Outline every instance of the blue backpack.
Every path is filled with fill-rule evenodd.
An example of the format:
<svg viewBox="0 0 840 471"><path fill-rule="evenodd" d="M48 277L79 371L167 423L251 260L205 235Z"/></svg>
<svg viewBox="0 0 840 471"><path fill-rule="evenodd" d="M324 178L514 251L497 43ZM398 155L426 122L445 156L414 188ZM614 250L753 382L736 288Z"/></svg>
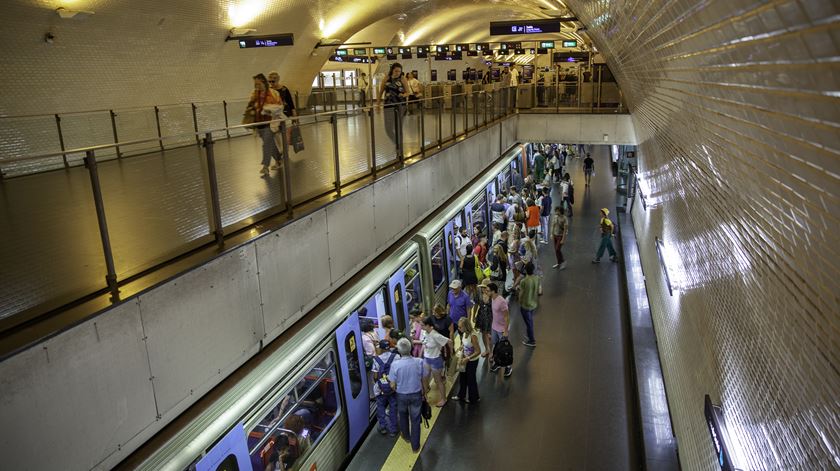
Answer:
<svg viewBox="0 0 840 471"><path fill-rule="evenodd" d="M397 355L392 352L390 357L386 363L379 356L375 356L374 359L377 363L379 367L379 375L378 383L380 391L384 395L389 395L394 392L387 375L390 373L390 368L393 361Z"/></svg>

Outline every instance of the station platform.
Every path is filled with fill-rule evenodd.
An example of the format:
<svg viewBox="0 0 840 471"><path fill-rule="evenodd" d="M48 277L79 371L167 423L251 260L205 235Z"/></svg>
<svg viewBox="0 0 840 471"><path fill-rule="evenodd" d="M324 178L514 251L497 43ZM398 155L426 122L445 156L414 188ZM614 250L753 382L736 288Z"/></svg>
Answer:
<svg viewBox="0 0 840 471"><path fill-rule="evenodd" d="M609 262L606 256L598 266L591 263L599 240L598 225L600 208L614 208L616 196L611 172L608 146L587 146L595 160L596 173L589 188L585 187L581 159L568 159L567 168L575 185L575 206L564 254L568 267L561 272L550 268L556 263L552 245L539 245L539 259L543 269L543 292L534 319L537 348L523 346L524 326L517 301L510 302L511 325L510 336L514 349L513 373L505 379L501 371L491 374L485 359L481 359L478 371L480 404L469 404L449 400L443 408L434 407L429 429L422 428L421 451L415 454L405 440L379 435L374 427L348 466L348 470L517 469L550 470L621 470L637 468L632 420L632 392L628 377L627 347L624 342L620 301L620 265ZM433 384L430 403L437 401ZM557 201L556 186L551 196ZM448 388L455 382L450 378Z"/></svg>
<svg viewBox="0 0 840 471"><path fill-rule="evenodd" d="M53 308L105 288L105 266L88 170L81 166L11 178L0 182L0 298L0 321L25 311ZM212 241L207 170L203 148L196 144L183 147L99 162L98 169L118 280L123 280ZM222 222L226 233L246 227L270 213L283 210L287 193L282 172L274 169L268 177L260 177L261 139L254 134L214 141L214 154L219 186ZM336 115L339 176L343 185L370 174L375 152L377 169L397 162L396 147L387 135L381 108L377 108L372 121L375 128L375 149L371 149L371 118L360 110ZM299 122L306 149L298 153L290 151L290 192L293 205L334 189L336 177L332 125L328 119L303 116ZM423 110L423 147L430 148L464 133L465 125L473 129L477 115L482 123L484 114L445 111ZM420 115L416 112L404 117L404 156L418 155L421 151Z"/></svg>

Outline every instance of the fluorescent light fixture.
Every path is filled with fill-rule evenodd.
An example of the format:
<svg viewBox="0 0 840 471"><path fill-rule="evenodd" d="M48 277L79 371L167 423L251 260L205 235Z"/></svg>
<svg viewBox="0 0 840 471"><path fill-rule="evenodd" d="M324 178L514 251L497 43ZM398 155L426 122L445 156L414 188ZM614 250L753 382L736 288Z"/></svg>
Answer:
<svg viewBox="0 0 840 471"><path fill-rule="evenodd" d="M676 261L672 253L668 249L660 237L655 237L655 242L660 264L661 264L670 295L673 296L673 291L678 289L678 287L673 286L671 274L668 267L668 263L671 261Z"/></svg>
<svg viewBox="0 0 840 471"><path fill-rule="evenodd" d="M63 19L83 18L89 16L96 14L92 11L71 10L63 7L60 7L55 10L58 15Z"/></svg>

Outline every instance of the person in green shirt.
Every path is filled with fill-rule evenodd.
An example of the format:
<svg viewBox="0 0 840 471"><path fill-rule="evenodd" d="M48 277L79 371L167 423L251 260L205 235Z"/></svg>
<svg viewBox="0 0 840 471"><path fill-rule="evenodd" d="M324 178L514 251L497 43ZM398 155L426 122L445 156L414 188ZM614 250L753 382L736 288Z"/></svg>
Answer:
<svg viewBox="0 0 840 471"><path fill-rule="evenodd" d="M546 160L544 156L540 153L536 153L534 157L534 164L535 184L542 184L544 180L545 174L545 168Z"/></svg>
<svg viewBox="0 0 840 471"><path fill-rule="evenodd" d="M519 282L518 291L518 298L520 306L520 311L526 327L526 338L522 342L525 346L532 347L536 346L534 335L533 317L534 313L538 306L539 286L540 281L538 277L534 275L535 267L533 263L530 262L525 265L525 270L526 276Z"/></svg>

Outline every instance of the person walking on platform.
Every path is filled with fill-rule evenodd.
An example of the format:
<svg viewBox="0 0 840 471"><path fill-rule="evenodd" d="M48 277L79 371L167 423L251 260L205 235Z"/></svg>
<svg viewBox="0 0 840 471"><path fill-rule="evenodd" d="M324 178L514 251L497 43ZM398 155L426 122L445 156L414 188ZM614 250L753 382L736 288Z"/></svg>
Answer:
<svg viewBox="0 0 840 471"><path fill-rule="evenodd" d="M550 193L550 188L546 187L543 190L543 195L540 208L540 235L541 243L546 244L548 243L549 233L549 219L551 214L552 204L553 202Z"/></svg>
<svg viewBox="0 0 840 471"><path fill-rule="evenodd" d="M591 177L594 173L594 161L588 153L587 153L585 158L583 162L583 167L585 178L585 186L590 186Z"/></svg>
<svg viewBox="0 0 840 471"><path fill-rule="evenodd" d="M494 347L503 338L507 338L509 333L509 308L507 300L499 294L499 289L496 283L491 282L487 287L490 293L492 316L492 342ZM505 366L504 377L509 377L512 373L512 366ZM491 365L491 371L496 372L500 367L496 365Z"/></svg>
<svg viewBox="0 0 840 471"><path fill-rule="evenodd" d="M406 78L403 74L401 63L395 62L390 65L389 73L386 80L382 82L379 92L379 97L384 99L384 111L385 131L398 148L402 148L402 130L397 128L397 123L401 122L401 118L405 111L405 102L410 88Z"/></svg>
<svg viewBox="0 0 840 471"><path fill-rule="evenodd" d="M431 372L431 375L434 380L439 393L439 400L436 406L441 407L446 403L444 364L444 360L442 350L445 347L449 348L452 344L452 340L442 335L435 330L435 322L430 318L425 319L423 328L426 333L423 338L422 342L424 347L424 361L426 365Z"/></svg>
<svg viewBox="0 0 840 471"><path fill-rule="evenodd" d="M566 269L566 262L562 253L562 248L565 243L568 230L568 221L561 207L558 206L554 209L554 213L551 219L550 227L550 231L554 245L554 247L557 263L551 268L562 270Z"/></svg>
<svg viewBox="0 0 840 471"><path fill-rule="evenodd" d="M476 403L480 401L476 376L478 363L481 353L477 334L471 322L468 318L462 318L459 322L459 329L461 332L461 337L460 358L458 367L459 373L459 393L451 398L457 401L465 400L468 403Z"/></svg>
<svg viewBox="0 0 840 471"><path fill-rule="evenodd" d="M265 176L269 174L269 164L273 156L279 155L274 139L274 134L268 123L272 118L272 112L281 110L281 102L279 94L274 90L269 87L269 83L264 74L260 73L253 77L254 83L254 88L247 105L245 114L252 117L254 123L266 123L254 127L260 135L262 142L262 167L260 171L261 175Z"/></svg>
<svg viewBox="0 0 840 471"><path fill-rule="evenodd" d="M411 343L408 339L404 338L398 341L397 348L400 358L392 364L389 377L392 389L396 391L400 433L405 440L409 441L415 453L420 451L420 433L421 409L423 397L429 391L428 374L422 359L411 357Z"/></svg>
<svg viewBox="0 0 840 471"><path fill-rule="evenodd" d="M520 282L518 288L518 299L520 306L520 310L526 329L526 337L522 342L525 346L532 347L536 346L534 332L533 315L538 306L538 296L540 280L535 274L535 269L534 264L529 262L525 266L525 271L526 275Z"/></svg>
<svg viewBox="0 0 840 471"><path fill-rule="evenodd" d="M595 257L591 263L600 263L600 259L606 249L610 254L610 260L614 262L618 261L617 255L612 243L612 238L614 234L614 225L608 217L610 211L606 208L601 208L601 217L599 225L599 228L601 236L601 242Z"/></svg>
<svg viewBox="0 0 840 471"><path fill-rule="evenodd" d="M396 436L398 428L397 411L397 399L396 395L391 387L389 378L390 370L395 360L400 358L399 354L391 350L390 345L388 340L382 339L380 343L381 354L373 358L372 370L374 379L374 394L376 398L376 405L378 425L378 430L380 434L388 434L392 437Z"/></svg>
<svg viewBox="0 0 840 471"><path fill-rule="evenodd" d="M359 95L359 103L360 107L366 107L366 101L367 93L369 85L368 80L366 73L362 72L359 77L357 81L357 88Z"/></svg>
<svg viewBox="0 0 840 471"><path fill-rule="evenodd" d="M545 171L546 159L542 153L537 153L534 157L534 181L536 185L543 185L545 177Z"/></svg>
<svg viewBox="0 0 840 471"><path fill-rule="evenodd" d="M569 173L565 173L563 180L560 185L561 202L564 210L569 217L573 217L573 211L572 206L574 203L574 187Z"/></svg>

